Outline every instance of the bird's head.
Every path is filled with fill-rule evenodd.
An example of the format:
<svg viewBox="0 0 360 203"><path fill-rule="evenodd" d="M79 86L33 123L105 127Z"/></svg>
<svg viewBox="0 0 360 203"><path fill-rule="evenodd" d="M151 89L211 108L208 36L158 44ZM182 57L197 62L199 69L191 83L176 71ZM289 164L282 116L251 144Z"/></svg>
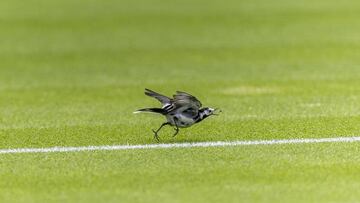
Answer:
<svg viewBox="0 0 360 203"><path fill-rule="evenodd" d="M214 115L218 116L216 115L219 115L220 112L222 112L220 109L216 108L215 109L213 108L206 107L201 109L200 110L200 115L202 116L202 120L203 119L210 116Z"/></svg>

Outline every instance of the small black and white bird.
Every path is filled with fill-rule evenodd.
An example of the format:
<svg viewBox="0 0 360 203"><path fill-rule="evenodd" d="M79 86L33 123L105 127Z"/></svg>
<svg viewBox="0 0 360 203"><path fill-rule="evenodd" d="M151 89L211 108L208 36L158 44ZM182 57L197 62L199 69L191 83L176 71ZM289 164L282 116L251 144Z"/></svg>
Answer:
<svg viewBox="0 0 360 203"><path fill-rule="evenodd" d="M148 108L140 109L134 112L135 113L149 112L161 114L165 116L168 122L164 122L157 130L153 130L154 134L154 138L159 141L158 133L164 126L168 125L173 126L175 130L174 137L178 134L180 128L184 128L192 126L194 124L199 122L212 115L219 115L215 112L219 109L207 108L209 107L201 108L202 104L197 98L185 92L177 91L173 98L168 97L145 88L145 94L156 99L161 102L163 108Z"/></svg>

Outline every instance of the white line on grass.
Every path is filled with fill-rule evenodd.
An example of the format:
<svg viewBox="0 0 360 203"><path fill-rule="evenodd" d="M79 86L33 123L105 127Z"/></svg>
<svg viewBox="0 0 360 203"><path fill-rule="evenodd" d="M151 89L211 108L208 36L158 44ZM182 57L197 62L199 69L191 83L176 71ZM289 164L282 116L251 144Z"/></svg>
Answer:
<svg viewBox="0 0 360 203"><path fill-rule="evenodd" d="M0 154L30 153L40 153L63 152L68 152L91 151L100 151L123 150L146 149L154 149L177 148L182 148L205 147L215 147L234 146L257 145L264 145L287 144L291 144L314 143L327 143L350 142L360 142L360 137L336 137L334 138L318 138L296 139L270 140L240 141L222 141L208 142L186 143L157 144L135 145L124 145L102 146L93 146L71 147L61 147L39 148L29 148L7 149L0 149Z"/></svg>

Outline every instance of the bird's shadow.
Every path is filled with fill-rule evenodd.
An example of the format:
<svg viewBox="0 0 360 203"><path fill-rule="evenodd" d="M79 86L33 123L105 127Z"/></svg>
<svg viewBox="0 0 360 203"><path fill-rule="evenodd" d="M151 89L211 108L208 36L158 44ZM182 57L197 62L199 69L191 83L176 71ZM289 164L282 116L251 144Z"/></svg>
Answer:
<svg viewBox="0 0 360 203"><path fill-rule="evenodd" d="M192 138L182 137L184 138L173 137L167 138L167 137L165 138L160 138L160 141L157 141L154 139L153 143L164 144L182 143L191 143L202 142L206 142L210 141L209 139L201 138L202 139L196 138Z"/></svg>

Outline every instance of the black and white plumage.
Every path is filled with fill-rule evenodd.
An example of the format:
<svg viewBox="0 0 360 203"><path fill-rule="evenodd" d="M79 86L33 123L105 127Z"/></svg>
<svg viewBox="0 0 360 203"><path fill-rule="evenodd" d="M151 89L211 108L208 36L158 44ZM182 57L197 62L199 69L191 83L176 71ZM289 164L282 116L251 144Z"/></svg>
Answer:
<svg viewBox="0 0 360 203"><path fill-rule="evenodd" d="M192 126L194 124L199 122L212 115L218 115L214 112L218 109L208 108L209 107L201 108L202 104L198 99L190 94L181 91L177 91L173 98L168 97L145 88L145 94L156 99L161 102L163 108L148 108L140 109L134 112L135 113L149 112L161 114L165 116L168 122L164 122L157 130L153 130L155 139L159 140L158 133L163 126L169 125L174 126L175 130L174 136L176 136L179 131L179 128L184 128Z"/></svg>

